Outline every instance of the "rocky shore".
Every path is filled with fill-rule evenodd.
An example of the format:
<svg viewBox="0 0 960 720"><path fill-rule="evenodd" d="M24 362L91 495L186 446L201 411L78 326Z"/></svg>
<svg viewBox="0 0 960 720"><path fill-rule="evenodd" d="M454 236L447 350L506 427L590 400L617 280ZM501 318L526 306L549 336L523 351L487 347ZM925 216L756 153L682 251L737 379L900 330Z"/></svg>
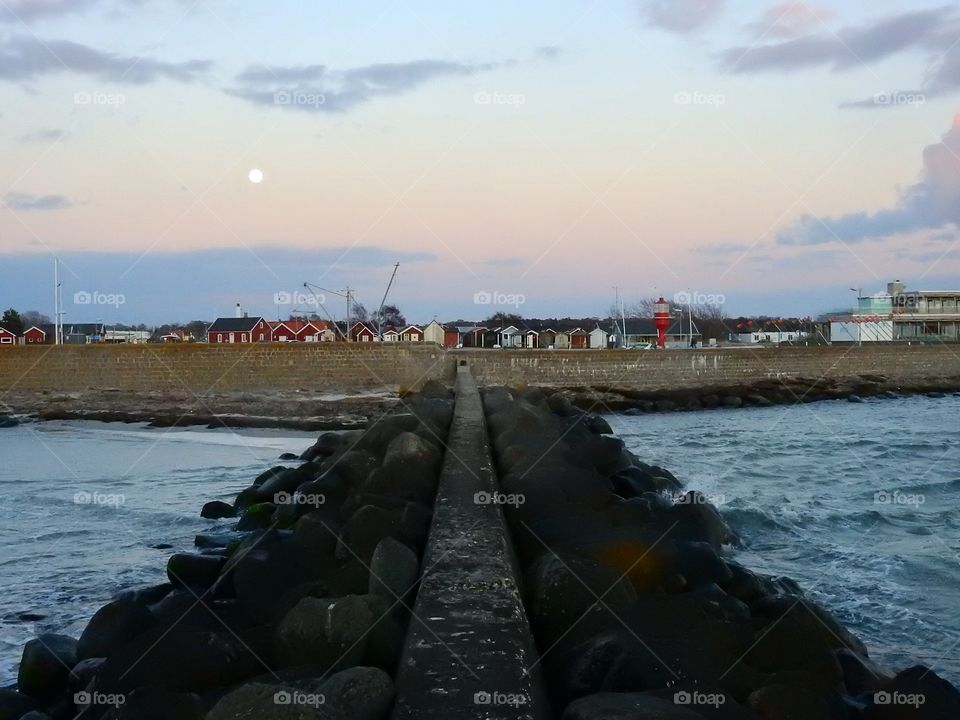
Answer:
<svg viewBox="0 0 960 720"><path fill-rule="evenodd" d="M761 575L732 560L730 549L738 543L737 534L700 493L684 492L670 471L646 464L626 450L604 419L583 413L559 392L548 396L536 388L518 390L487 388L484 400L508 520L522 572L525 601L555 710L565 720L694 720L705 718L753 720L898 720L902 718L946 720L960 718L960 692L923 665L893 673L872 663L866 646L789 578Z"/></svg>
<svg viewBox="0 0 960 720"><path fill-rule="evenodd" d="M396 393L382 392L327 394L283 391L273 392L214 393L207 395L197 395L187 392L130 392L105 387L70 393L40 392L12 392L4 397L4 412L27 419L42 420L90 420L106 422L147 423L154 427L169 427L206 426L212 428L277 428L312 431L357 429L364 427L370 417L380 417L398 404Z"/></svg>
<svg viewBox="0 0 960 720"><path fill-rule="evenodd" d="M559 393L577 407L586 410L602 410L634 415L638 414L723 408L760 407L837 400L860 401L865 398L874 397L890 399L913 395L923 395L936 398L951 394L960 394L960 383L956 379L946 378L907 383L893 381L885 375L867 374L848 378L810 377L787 377L771 378L749 384L649 391L640 391L627 387L602 385L572 386L561 388L543 388L546 392Z"/></svg>
<svg viewBox="0 0 960 720"><path fill-rule="evenodd" d="M361 431L325 433L291 466L277 466L259 476L230 503L207 502L201 514L211 520L211 532L196 537L196 552L174 554L167 563L168 583L122 593L96 612L79 638L46 633L24 647L16 689L0 689L0 720L65 720L69 718L117 720L253 720L383 720L394 702L394 678L420 576L420 565L454 403L450 390L431 383Z"/></svg>

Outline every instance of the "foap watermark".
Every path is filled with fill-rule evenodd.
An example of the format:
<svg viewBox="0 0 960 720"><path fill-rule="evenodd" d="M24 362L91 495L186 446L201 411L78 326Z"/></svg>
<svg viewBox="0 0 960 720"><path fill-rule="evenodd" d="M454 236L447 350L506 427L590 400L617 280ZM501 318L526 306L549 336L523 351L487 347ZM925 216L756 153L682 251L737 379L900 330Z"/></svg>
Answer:
<svg viewBox="0 0 960 720"><path fill-rule="evenodd" d="M75 105L90 106L111 106L118 107L126 104L126 95L119 93L109 93L98 91L80 91L73 94L73 100Z"/></svg>
<svg viewBox="0 0 960 720"><path fill-rule="evenodd" d="M885 91L874 94L873 99L874 104L880 106L909 106L918 107L922 105L926 102L926 96L920 93L897 91Z"/></svg>
<svg viewBox="0 0 960 720"><path fill-rule="evenodd" d="M886 490L879 490L874 495L874 503L878 505L888 505L911 506L917 507L925 503L925 495L919 494L904 493L899 490L888 491Z"/></svg>
<svg viewBox="0 0 960 720"><path fill-rule="evenodd" d="M698 691L689 692L687 691L679 691L674 694L673 701L675 705L700 706L711 706L717 709L726 702L726 696L722 693L706 693Z"/></svg>
<svg viewBox="0 0 960 720"><path fill-rule="evenodd" d="M79 291L73 294L73 301L75 305L102 305L111 306L118 308L126 302L125 295L118 293L105 293L98 291Z"/></svg>
<svg viewBox="0 0 960 720"><path fill-rule="evenodd" d="M718 93L710 93L699 91L681 91L674 94L674 103L678 105L697 106L707 106L719 108L726 104L726 95Z"/></svg>
<svg viewBox="0 0 960 720"><path fill-rule="evenodd" d="M282 491L275 494L273 499L274 505L292 505L318 507L325 504L325 494L290 493L285 491Z"/></svg>
<svg viewBox="0 0 960 720"><path fill-rule="evenodd" d="M698 492L689 492L672 496L674 504L681 505L707 505L720 506L726 504L726 498L724 494L706 494Z"/></svg>
<svg viewBox="0 0 960 720"><path fill-rule="evenodd" d="M125 695L118 693L107 693L97 692L81 691L74 694L73 698L74 704L77 708L100 707L111 707L118 708L125 704L126 700Z"/></svg>
<svg viewBox="0 0 960 720"><path fill-rule="evenodd" d="M518 507L525 503L525 496L522 494L510 494L499 492L493 492L481 491L474 494L474 501L476 505L494 505Z"/></svg>
<svg viewBox="0 0 960 720"><path fill-rule="evenodd" d="M306 306L318 307L326 303L326 297L322 294L317 294L300 291L289 292L285 291L281 291L274 294L274 304L279 305Z"/></svg>
<svg viewBox="0 0 960 720"><path fill-rule="evenodd" d="M488 106L492 105L499 106L505 106L520 107L526 104L526 95L515 93L507 93L496 91L479 91L474 96L474 104Z"/></svg>
<svg viewBox="0 0 960 720"><path fill-rule="evenodd" d="M275 705L286 706L301 706L317 708L322 706L326 703L326 699L323 694L315 693L307 693L296 690L282 690L275 693L273 700Z"/></svg>
<svg viewBox="0 0 960 720"><path fill-rule="evenodd" d="M475 705L520 707L528 704L529 700L526 695L518 693L507 693L496 691L479 691L474 694L473 699Z"/></svg>
<svg viewBox="0 0 960 720"><path fill-rule="evenodd" d="M672 297L675 304L687 306L692 305L704 305L717 306L724 305L726 301L725 295L718 293L705 293L697 291L682 291L677 293Z"/></svg>
<svg viewBox="0 0 960 720"><path fill-rule="evenodd" d="M125 503L125 496L121 494L117 494L105 493L97 491L77 491L74 495L74 503L78 505L96 505L117 508Z"/></svg>
<svg viewBox="0 0 960 720"><path fill-rule="evenodd" d="M525 294L515 293L506 293L494 290L490 291L482 290L475 293L473 297L474 304L479 305L504 305L518 308L525 303L526 299Z"/></svg>
<svg viewBox="0 0 960 720"><path fill-rule="evenodd" d="M884 691L880 691L874 694L873 699L874 705L881 706L909 706L917 708L925 704L925 695L920 693L905 693L897 691L892 692Z"/></svg>
<svg viewBox="0 0 960 720"><path fill-rule="evenodd" d="M326 96L321 93L301 91L291 91L283 90L274 93L273 98L274 104L280 106L311 107L316 109L326 104Z"/></svg>

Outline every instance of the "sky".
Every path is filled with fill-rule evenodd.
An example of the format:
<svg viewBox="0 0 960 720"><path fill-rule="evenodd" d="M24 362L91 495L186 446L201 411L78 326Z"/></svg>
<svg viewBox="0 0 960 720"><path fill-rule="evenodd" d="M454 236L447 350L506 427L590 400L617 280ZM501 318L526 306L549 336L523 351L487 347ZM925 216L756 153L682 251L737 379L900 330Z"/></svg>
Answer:
<svg viewBox="0 0 960 720"><path fill-rule="evenodd" d="M400 266L389 297L411 321L484 318L500 310L530 317L603 316L619 294L627 303L652 295L722 302L726 313L805 316L851 306L855 288L875 293L897 278L915 290L960 288L960 4L914 0L831 3L721 0L541 0L453 3L436 0L227 2L223 0L0 0L0 306L53 314L54 258L59 258L66 322L165 323L232 315L235 305L271 319L307 310L342 318L347 286L369 310L378 307L396 262Z"/></svg>

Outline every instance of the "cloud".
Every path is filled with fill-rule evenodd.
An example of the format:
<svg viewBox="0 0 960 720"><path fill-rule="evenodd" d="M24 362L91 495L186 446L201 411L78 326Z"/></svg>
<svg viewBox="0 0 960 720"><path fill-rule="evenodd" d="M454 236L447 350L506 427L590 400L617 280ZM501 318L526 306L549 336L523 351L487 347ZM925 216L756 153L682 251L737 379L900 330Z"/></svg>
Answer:
<svg viewBox="0 0 960 720"><path fill-rule="evenodd" d="M907 12L887 17L864 25L841 28L835 32L826 31L767 44L729 48L720 54L721 65L727 72L742 73L778 71L784 72L823 66L831 67L835 71L840 71L885 58L907 50L945 50L956 39L958 27L953 7L941 7L932 9Z"/></svg>
<svg viewBox="0 0 960 720"><path fill-rule="evenodd" d="M54 142L65 139L70 135L64 130L50 128L52 129L40 129L29 132L17 138L17 142L23 143L42 142Z"/></svg>
<svg viewBox="0 0 960 720"><path fill-rule="evenodd" d="M650 24L668 31L683 34L687 34L698 30L713 20L725 8L726 0L647 0L641 4L641 9Z"/></svg>
<svg viewBox="0 0 960 720"><path fill-rule="evenodd" d="M67 208L73 206L74 202L65 196L56 194L46 195L39 195L11 192L6 195L2 204L13 211L53 211Z"/></svg>
<svg viewBox="0 0 960 720"><path fill-rule="evenodd" d="M0 5L0 22L19 23L42 17L63 15L81 10L96 4L99 0L4 0Z"/></svg>
<svg viewBox="0 0 960 720"><path fill-rule="evenodd" d="M383 63L338 70L332 70L322 65L290 66L252 66L235 77L236 86L227 90L228 94L262 105L275 105L291 109L312 112L343 112L382 96L398 95L415 89L435 79L453 76L468 76L503 66L508 63L471 64L451 61L427 59L400 63Z"/></svg>
<svg viewBox="0 0 960 720"><path fill-rule="evenodd" d="M805 216L778 236L778 243L786 245L816 245L839 240L851 244L915 231L940 229L951 223L960 225L960 115L957 115L952 128L944 135L942 142L927 146L923 152L923 169L919 181L906 190L895 207L873 212L856 212L832 218L819 219L812 216Z"/></svg>
<svg viewBox="0 0 960 720"><path fill-rule="evenodd" d="M834 13L829 8L821 7L802 2L783 2L769 8L760 20L748 26L758 37L772 36L788 38L792 38L807 34L812 30L822 26L824 22L832 17Z"/></svg>
<svg viewBox="0 0 960 720"><path fill-rule="evenodd" d="M66 72L88 75L104 81L144 84L165 78L187 83L195 80L213 65L209 60L192 60L178 63L162 61L154 58L139 56L123 56L105 52L67 40L44 41L34 36L15 35L0 41L0 80L15 82L32 81L44 76Z"/></svg>

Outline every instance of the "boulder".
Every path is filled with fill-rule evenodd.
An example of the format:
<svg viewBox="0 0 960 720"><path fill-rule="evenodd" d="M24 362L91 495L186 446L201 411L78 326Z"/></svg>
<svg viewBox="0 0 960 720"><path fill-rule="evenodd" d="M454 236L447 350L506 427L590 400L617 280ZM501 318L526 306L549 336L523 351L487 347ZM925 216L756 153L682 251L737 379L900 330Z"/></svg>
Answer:
<svg viewBox="0 0 960 720"><path fill-rule="evenodd" d="M24 715L33 711L38 711L41 706L37 699L25 695L8 688L0 688L0 720L20 720Z"/></svg>
<svg viewBox="0 0 960 720"><path fill-rule="evenodd" d="M271 502L261 502L250 505L245 510L236 527L237 531L245 531L263 529L269 528L272 524L273 516L276 510L276 505Z"/></svg>
<svg viewBox="0 0 960 720"><path fill-rule="evenodd" d="M386 537L401 538L401 518L394 512L375 506L367 505L357 510L348 520L342 528L335 554L338 560L358 559L362 562L369 563L375 549L381 540Z"/></svg>
<svg viewBox="0 0 960 720"><path fill-rule="evenodd" d="M750 694L745 703L763 720L850 720L850 712L840 694L833 688L806 683L804 684L773 684L762 687Z"/></svg>
<svg viewBox="0 0 960 720"><path fill-rule="evenodd" d="M228 503L221 501L210 501L205 504L201 511L201 517L207 519L222 519L235 517L236 512L233 506Z"/></svg>
<svg viewBox="0 0 960 720"><path fill-rule="evenodd" d="M703 720L703 716L692 709L643 693L598 693L577 700L568 705L562 716L562 720Z"/></svg>
<svg viewBox="0 0 960 720"><path fill-rule="evenodd" d="M739 408L743 406L743 399L737 396L724 396L722 399L722 406L729 408Z"/></svg>
<svg viewBox="0 0 960 720"><path fill-rule="evenodd" d="M960 718L960 691L929 668L922 666L914 666L897 674L892 680L883 684L882 689L869 697L868 705L863 714L863 720L943 720Z"/></svg>
<svg viewBox="0 0 960 720"><path fill-rule="evenodd" d="M206 709L202 700L197 694L180 692L151 688L144 688L135 691L126 696L123 703L104 716L104 720L204 720Z"/></svg>
<svg viewBox="0 0 960 720"><path fill-rule="evenodd" d="M607 420L600 416L595 415L593 416L589 416L586 420L586 425L590 432L601 435L608 434L612 434L613 430Z"/></svg>
<svg viewBox="0 0 960 720"><path fill-rule="evenodd" d="M11 428L16 426L20 424L18 419L13 416L9 415L0 415L0 429Z"/></svg>
<svg viewBox="0 0 960 720"><path fill-rule="evenodd" d="M383 463L384 467L397 466L405 468L414 465L424 466L430 468L437 469L442 458L440 453L435 446L421 436L411 432L401 432L390 442L386 449Z"/></svg>
<svg viewBox="0 0 960 720"><path fill-rule="evenodd" d="M77 644L77 658L81 660L92 658L102 658L111 654L137 636L150 629L156 623L153 614L144 606L131 600L117 599L102 607L94 614L81 635Z"/></svg>
<svg viewBox="0 0 960 720"><path fill-rule="evenodd" d="M25 644L19 669L17 687L21 693L40 699L48 699L64 693L68 687L70 671L77 663L77 641L69 636L56 634L43 634Z"/></svg>
<svg viewBox="0 0 960 720"><path fill-rule="evenodd" d="M292 687L260 683L248 683L232 691L221 698L206 716L206 720L345 720L347 719L334 709L326 706L324 699L319 693L305 692Z"/></svg>
<svg viewBox="0 0 960 720"><path fill-rule="evenodd" d="M303 598L293 609L288 612L276 629L277 652L281 665L287 667L300 664L315 664L329 668L343 668L358 664L363 658L368 632L376 619L373 615L367 602L360 596L347 596L340 598Z"/></svg>
<svg viewBox="0 0 960 720"><path fill-rule="evenodd" d="M319 690L325 700L325 709L331 709L342 714L349 720L385 720L393 702L395 691L393 683L389 675L379 668L369 667L354 667L335 674L320 686Z"/></svg>
<svg viewBox="0 0 960 720"><path fill-rule="evenodd" d="M416 554L408 547L391 536L380 541L374 551L370 565L369 593L382 595L392 603L403 600L410 595L417 582L419 571L419 561Z"/></svg>
<svg viewBox="0 0 960 720"><path fill-rule="evenodd" d="M71 669L68 684L68 695L71 696L78 692L85 690L103 666L106 659L102 657L97 657L93 658L88 658L79 662Z"/></svg>
<svg viewBox="0 0 960 720"><path fill-rule="evenodd" d="M223 557L212 555L202 555L178 553L170 557L167 564L167 575L172 585L176 587L184 587L199 591L205 590L215 583L225 562Z"/></svg>
<svg viewBox="0 0 960 720"><path fill-rule="evenodd" d="M300 459L305 460L312 460L331 456L342 446L342 434L331 432L325 432L319 436L316 442L309 448L301 454Z"/></svg>

